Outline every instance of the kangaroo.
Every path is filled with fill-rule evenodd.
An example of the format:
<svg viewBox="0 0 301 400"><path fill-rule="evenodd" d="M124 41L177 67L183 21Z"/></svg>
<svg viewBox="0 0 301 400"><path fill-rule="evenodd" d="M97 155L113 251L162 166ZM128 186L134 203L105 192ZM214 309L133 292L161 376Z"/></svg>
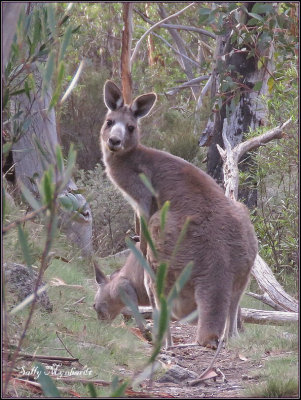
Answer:
<svg viewBox="0 0 301 400"><path fill-rule="evenodd" d="M94 265L96 281L99 285L98 290L95 296L94 308L97 313L100 320L113 320L122 310L125 306L121 298L122 291L128 296L134 305L147 306L149 305L149 298L144 285L144 272L143 268L132 252L127 258L124 266L120 270L116 271L108 278L107 278L95 263ZM142 332L144 328L140 321L136 320L137 325ZM135 245L139 250L139 242Z"/></svg>
<svg viewBox="0 0 301 400"><path fill-rule="evenodd" d="M170 261L166 282L168 291L188 262L192 261L194 265L189 281L185 286L174 304L173 313L181 318L197 307L198 313L198 322L196 340L199 345L215 348L223 336L227 323L230 336L237 334L237 315L239 302L247 283L257 252L257 239L246 208L242 205L227 198L222 190L210 176L195 166L180 158L166 152L143 146L140 142L138 120L148 114L156 101L156 94L150 93L139 96L129 105L125 105L120 89L111 81L106 81L104 88L104 100L108 110L100 135L100 141L106 172L113 183L123 194L139 216L143 215L147 221L161 260ZM167 200L171 202L163 239L160 233L160 216L159 209ZM170 259L180 231L188 217L189 223L187 232L174 260ZM148 189L140 178L141 172L147 177L156 192L156 196ZM148 248L147 256L154 271L158 269L158 262ZM150 280L146 280L157 303L156 292Z"/></svg>

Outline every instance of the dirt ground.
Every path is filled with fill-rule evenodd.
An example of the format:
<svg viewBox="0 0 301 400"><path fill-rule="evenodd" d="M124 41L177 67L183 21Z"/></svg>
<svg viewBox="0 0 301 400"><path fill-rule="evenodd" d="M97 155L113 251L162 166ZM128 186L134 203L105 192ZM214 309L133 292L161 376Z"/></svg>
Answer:
<svg viewBox="0 0 301 400"><path fill-rule="evenodd" d="M150 393L156 396L168 395L177 398L239 398L244 397L244 387L246 382L251 383L255 383L260 378L250 373L260 366L260 362L256 363L249 360L241 354L236 354L226 348L223 348L213 366L221 371L221 375L215 378L211 378L204 381L195 386L188 385L192 378L180 380L171 378L174 382L161 382L156 380L149 386L150 382L145 382L142 386ZM158 358L167 368L177 365L189 371L192 371L199 375L209 366L215 353L213 350L204 348L199 347L176 348L166 351L162 351ZM174 344L192 343L195 338L196 327L189 325L176 322L172 322L171 329Z"/></svg>

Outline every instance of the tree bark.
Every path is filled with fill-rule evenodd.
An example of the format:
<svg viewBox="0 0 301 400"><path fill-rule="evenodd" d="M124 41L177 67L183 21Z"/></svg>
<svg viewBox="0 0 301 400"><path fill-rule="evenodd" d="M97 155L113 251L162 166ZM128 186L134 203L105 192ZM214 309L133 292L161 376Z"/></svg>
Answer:
<svg viewBox="0 0 301 400"><path fill-rule="evenodd" d="M232 147L243 141L244 134L250 130L255 130L265 123L266 109L260 100L260 96L268 94L268 87L267 83L273 69L273 54L274 50L272 41L268 48L256 48L246 50L246 45L233 42L233 27L229 25L225 34L218 37L215 56L216 64L213 72L212 99L217 96L218 100L213 107L214 111L213 120L209 121L207 127L201 136L200 143L209 147L207 157L207 172L222 185L223 181L222 161L216 147L217 143L223 149L225 144L222 135L224 133ZM249 178L249 187L239 190L239 198L251 209L257 206L257 191L252 178ZM245 154L240 166L241 171L247 171L254 162L249 154ZM242 12L241 25L244 26L248 17ZM254 3L245 3L250 12ZM266 60L264 65L259 67L258 60ZM256 53L250 57L250 50ZM229 86L225 85L228 78Z"/></svg>
<svg viewBox="0 0 301 400"><path fill-rule="evenodd" d="M6 65L8 61L12 43L14 35L15 35L16 29L17 24L20 13L24 5L20 3L15 3L3 2L1 6L2 7L3 15L2 25L3 29L2 44L3 48L2 61L2 76L3 76Z"/></svg>
<svg viewBox="0 0 301 400"><path fill-rule="evenodd" d="M248 323L263 324L282 325L286 325L289 323L298 323L298 313L294 312L269 311L263 310L251 309L241 308L241 315L243 322Z"/></svg>
<svg viewBox="0 0 301 400"><path fill-rule="evenodd" d="M242 321L247 323L264 324L281 325L285 325L288 323L298 323L298 313L294 312L269 311L263 310L251 309L241 308L241 315ZM139 311L142 316L146 319L152 318L152 307L148 306L139 306ZM125 312L126 315L129 315L129 311Z"/></svg>
<svg viewBox="0 0 301 400"><path fill-rule="evenodd" d="M132 100L132 88L131 65L131 51L133 24L132 20L133 8L133 3L123 3L123 18L124 24L122 36L121 66L122 88L123 97L126 104L130 104Z"/></svg>
<svg viewBox="0 0 301 400"><path fill-rule="evenodd" d="M291 120L290 118L288 121L277 127L257 137L252 138L244 142L238 144L233 148L232 148L224 131L223 136L225 144L225 151L217 144L217 151L219 151L223 163L225 194L234 201L236 201L238 194L238 187L239 179L238 164L240 160L246 152L265 144L274 139L283 137L283 130L290 124ZM258 254L251 272L254 276L263 292L268 294L269 298L281 308L287 311L294 312L298 312L298 302L288 294L285 291L275 278L270 268Z"/></svg>
<svg viewBox="0 0 301 400"><path fill-rule="evenodd" d="M17 142L13 144L12 150L17 182L20 181L37 196L38 194L37 185L42 177L44 170L56 162L55 152L55 148L58 143L55 112L53 109L46 113L53 93L50 87L46 93L42 98L41 91L42 82L37 68L32 65L32 71L35 77L37 91L30 99L24 94L16 96L13 106L17 104L24 113L18 118L30 118L30 122L28 127ZM92 216L90 208L85 198L80 194L73 194L77 199L80 208L80 212L62 213L62 228L66 231L67 237L81 249L83 257L92 254ZM70 180L65 189L65 193L78 189L74 182ZM45 154L45 158L38 149L37 141Z"/></svg>

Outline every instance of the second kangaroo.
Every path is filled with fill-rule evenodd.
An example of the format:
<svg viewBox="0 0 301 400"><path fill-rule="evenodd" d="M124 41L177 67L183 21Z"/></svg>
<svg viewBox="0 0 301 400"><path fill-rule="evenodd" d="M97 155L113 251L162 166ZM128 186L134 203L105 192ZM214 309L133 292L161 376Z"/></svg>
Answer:
<svg viewBox="0 0 301 400"><path fill-rule="evenodd" d="M180 158L165 152L143 146L140 142L138 124L138 120L148 114L156 100L156 94L150 93L138 97L129 105L125 105L120 89L111 81L107 81L104 88L104 99L108 112L101 131L100 139L104 162L108 176L130 203L138 214L145 216L162 260L171 261L166 278L166 291L168 292L179 275L188 262L193 261L194 265L191 276L174 304L173 312L176 317L181 318L197 308L198 316L197 341L200 345L215 348L222 335L228 321L230 335L237 334L237 313L240 299L247 284L257 252L257 241L246 207L225 197L223 191L211 177L193 165ZM162 206L167 200L171 202L163 241L160 235L160 223L158 204ZM170 260L178 236L187 217L190 221L185 238L181 244L174 260ZM139 177L142 172L146 176L157 194L156 199ZM159 265L148 248L147 256L155 272ZM150 289L157 302L155 289L150 282Z"/></svg>

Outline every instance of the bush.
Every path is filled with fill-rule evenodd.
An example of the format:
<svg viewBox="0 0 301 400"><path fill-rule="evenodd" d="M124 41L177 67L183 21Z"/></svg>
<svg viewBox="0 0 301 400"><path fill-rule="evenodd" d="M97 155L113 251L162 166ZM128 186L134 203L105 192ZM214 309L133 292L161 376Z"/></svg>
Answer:
<svg viewBox="0 0 301 400"><path fill-rule="evenodd" d="M90 205L93 218L93 243L96 253L103 257L116 253L126 248L125 237L134 232L134 215L133 210L121 194L112 184L106 176L101 165L97 164L95 168L91 171L77 170L76 183L78 187L84 190L86 198Z"/></svg>

